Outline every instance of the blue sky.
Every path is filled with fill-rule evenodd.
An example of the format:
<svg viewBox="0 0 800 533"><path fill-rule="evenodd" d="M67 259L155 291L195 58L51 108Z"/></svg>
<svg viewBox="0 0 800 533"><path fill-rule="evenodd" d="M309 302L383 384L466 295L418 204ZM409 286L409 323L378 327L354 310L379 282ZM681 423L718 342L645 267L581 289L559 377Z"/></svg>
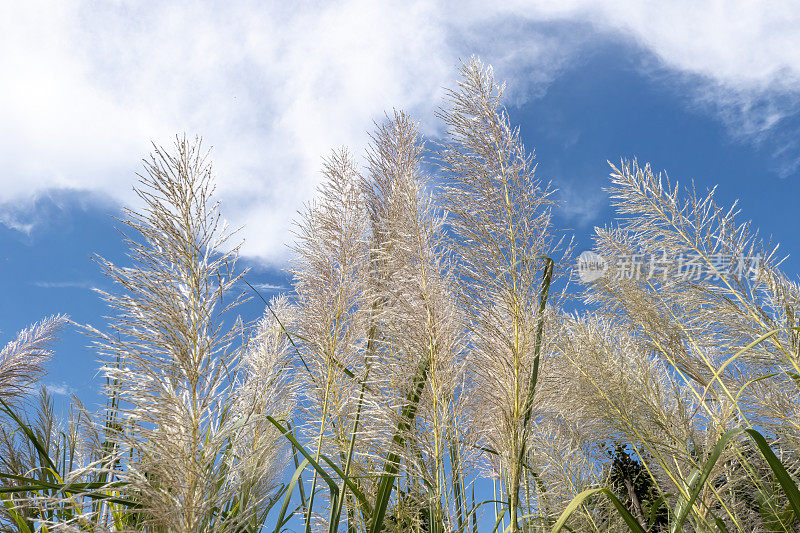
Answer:
<svg viewBox="0 0 800 533"><path fill-rule="evenodd" d="M458 8L415 2L403 8L351 1L332 4L304 3L292 11L277 4L162 4L140 7L124 2L0 7L0 139L0 343L4 344L20 329L52 313L67 313L77 322L103 326L105 310L92 288L110 288L92 259L94 253L123 264L126 260L116 222L122 204L136 203L130 191L150 141L167 144L176 133L200 134L213 149L224 213L234 226L245 225L244 264L253 269L247 278L268 296L287 289L288 228L296 210L313 196L321 156L345 143L361 154L371 122L395 106L416 115L429 139L442 132L432 115L445 86L453 84L458 59L477 53L508 83L507 104L527 146L536 150L539 175L554 182L564 203L555 221L575 233L579 250L587 247L593 227L613 221L604 191L609 171L606 160L635 157L687 185L692 178L700 191L719 184L718 199L726 206L738 198L744 215L789 254L800 251L800 94L800 10L776 2L768 11L756 5L676 2L667 7L623 2L572 2L517 4L491 9L473 3ZM75 393L91 406L100 401L98 367L89 339L74 328L64 333L44 382L54 394ZM241 308L246 319L257 318L264 308L254 301ZM786 272L797 278L800 261L795 255L784 264Z"/></svg>

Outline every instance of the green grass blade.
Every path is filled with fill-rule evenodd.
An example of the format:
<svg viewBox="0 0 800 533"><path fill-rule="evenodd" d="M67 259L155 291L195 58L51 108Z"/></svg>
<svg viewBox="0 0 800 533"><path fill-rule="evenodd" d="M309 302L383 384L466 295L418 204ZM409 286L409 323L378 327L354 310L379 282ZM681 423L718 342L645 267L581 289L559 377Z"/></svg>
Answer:
<svg viewBox="0 0 800 533"><path fill-rule="evenodd" d="M325 463L329 465L356 497L368 515L372 513L372 507L358 486L353 483L349 476L346 476L342 470L329 458L325 455L321 453L320 457Z"/></svg>
<svg viewBox="0 0 800 533"><path fill-rule="evenodd" d="M57 472L57 469L54 463L50 457L48 451L35 434L13 411L7 403L0 398L0 403L2 406L2 411L9 415L22 430L26 436L36 449L41 459L52 472Z"/></svg>
<svg viewBox="0 0 800 533"><path fill-rule="evenodd" d="M569 504L562 513L552 528L551 533L558 533L561 529L565 527L566 522L574 512L581 505L590 497L596 494L601 493L605 494L610 500L626 524L629 530L634 533L647 533L644 529L625 507L619 499L608 488L596 488L586 490L577 495Z"/></svg>
<svg viewBox="0 0 800 533"><path fill-rule="evenodd" d="M722 435L712 451L685 506L680 509L675 521L670 529L670 533L677 533L681 531L684 523L694 503L706 482L713 468L727 444L735 437L742 433L746 433L756 444L760 452L767 462L778 480L795 514L795 518L800 518L800 492L797 486L769 446L765 438L757 430L746 428L737 428L728 431Z"/></svg>
<svg viewBox="0 0 800 533"><path fill-rule="evenodd" d="M339 490L337 485L325 469L320 466L307 451L303 446L298 443L289 430L284 427L276 420L270 416L265 417L280 430L282 434L296 447L309 463L320 475L329 486L333 500L338 497Z"/></svg>
<svg viewBox="0 0 800 533"><path fill-rule="evenodd" d="M701 471L695 468L690 473L688 477L683 482L685 486L685 490L690 494L697 488L701 475ZM691 505L687 499L681 494L679 497L674 509L673 514L680 519L680 517L686 515L691 507Z"/></svg>
<svg viewBox="0 0 800 533"><path fill-rule="evenodd" d="M761 453L766 460L775 475L783 490L795 515L796 519L800 520L800 492L797 485L792 479L781 462L777 457L768 444L765 438L757 431L753 429L746 429L745 431L757 445Z"/></svg>
<svg viewBox="0 0 800 533"><path fill-rule="evenodd" d="M497 533L498 529L500 526L505 516L505 508L503 512L503 513L498 515L495 523L491 533ZM507 504L503 502L501 502L505 505Z"/></svg>
<svg viewBox="0 0 800 533"><path fill-rule="evenodd" d="M449 449L450 455L452 486L457 516L458 532L461 533L464 529L463 515L465 507L461 490L461 476L460 463L458 459L458 451L454 441L451 441Z"/></svg>
<svg viewBox="0 0 800 533"><path fill-rule="evenodd" d="M8 514L20 533L34 533L32 525L17 509L11 501L9 501L8 497L0 493L0 500L2 500Z"/></svg>
<svg viewBox="0 0 800 533"><path fill-rule="evenodd" d="M683 525L687 517L704 486L713 468L725 447L730 440L744 431L742 428L736 428L727 432L722 435L713 449L706 462L702 471L698 476L692 476L690 487L693 487L689 498L683 501L676 509L676 518L670 529L670 533L677 533L683 530Z"/></svg>
<svg viewBox="0 0 800 533"><path fill-rule="evenodd" d="M524 415L522 425L522 441L519 451L518 464L525 465L526 443L530 420L532 416L535 391L538 379L544 322L544 313L554 270L554 261L548 257L542 257L545 261L538 313L534 349L533 365L527 391L524 407ZM510 511L512 524L516 524L516 503L519 499L519 492L520 488L519 479L517 479L514 486L510 487L510 496L514 505ZM520 470L525 469L521 465Z"/></svg>
<svg viewBox="0 0 800 533"><path fill-rule="evenodd" d="M431 362L429 357L425 357L418 365L412 383L412 388L407 397L392 442L398 448L402 448L405 442L405 433L409 430L416 415L417 408L428 377L428 370ZM399 470L400 458L396 452L390 452L387 456L377 494L375 504L375 508L370 521L370 533L379 533L383 527L383 523L394 486L395 480Z"/></svg>
<svg viewBox="0 0 800 533"><path fill-rule="evenodd" d="M305 490L303 481L301 476L298 484L299 492L300 497L303 510L303 516L308 516L308 509L307 500L305 494ZM297 455L297 449L292 443L292 456L295 468L299 468L299 461ZM295 437L295 428L291 424L287 423L287 428Z"/></svg>
<svg viewBox="0 0 800 533"><path fill-rule="evenodd" d="M718 530L722 533L729 533L729 531L727 527L722 519L718 517L715 517L715 523L717 527Z"/></svg>
<svg viewBox="0 0 800 533"><path fill-rule="evenodd" d="M335 509L334 520L338 522L345 500L346 489L348 485L350 469L354 454L355 442L358 432L358 428L361 416L364 395L366 387L364 383L366 382L366 377L362 384L359 396L357 409L353 427L348 445L348 451L345 462L345 467L344 471L341 475L343 482L341 490L342 497L340 498L338 508ZM366 499L362 495L359 499L366 503Z"/></svg>
<svg viewBox="0 0 800 533"><path fill-rule="evenodd" d="M545 268L543 273L542 286L540 294L540 303L538 313L534 350L533 367L529 383L525 406L525 414L523 424L523 428L527 427L532 415L533 402L536 385L538 381L539 366L544 324L544 312L549 293L550 286L552 281L554 266L554 261L548 257L542 257L545 261Z"/></svg>
<svg viewBox="0 0 800 533"><path fill-rule="evenodd" d="M282 526L285 522L284 518L291 500L291 497L298 482L303 472L309 463L308 459L305 459L296 469L289 483L279 515L276 528L275 533L279 533Z"/></svg>
<svg viewBox="0 0 800 533"><path fill-rule="evenodd" d="M339 495L339 488L329 474L297 440L288 429L284 427L271 416L265 417L281 431L285 438L287 438L296 449L307 459L309 463L321 476L328 485L336 488L335 493L337 498ZM319 458L327 464L337 475L341 477L348 487L353 493L364 507L367 512L371 514L371 507L363 493L342 471L338 466L325 455L320 455Z"/></svg>

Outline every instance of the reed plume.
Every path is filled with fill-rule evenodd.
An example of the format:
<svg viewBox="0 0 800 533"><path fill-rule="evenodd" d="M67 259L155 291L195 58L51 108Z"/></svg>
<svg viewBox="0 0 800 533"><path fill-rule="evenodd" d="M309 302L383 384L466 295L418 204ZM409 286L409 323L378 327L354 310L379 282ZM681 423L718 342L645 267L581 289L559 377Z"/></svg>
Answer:
<svg viewBox="0 0 800 533"><path fill-rule="evenodd" d="M567 313L566 289L552 298L552 279L566 276L571 245L558 238L551 219L553 189L536 176L534 161L510 121L491 68L474 58L462 65L460 81L438 113L447 128L440 143L425 144L416 122L397 111L374 127L363 170L347 149L336 150L325 162L317 198L302 211L294 233L293 293L273 299L257 324L246 324L231 313L243 298L236 293L238 248L215 203L212 168L198 141L178 140L172 153L156 147L136 189L142 209L126 209L128 267L97 259L117 289L100 293L114 314L106 331L89 328L103 361L108 406L96 416L76 403L69 424L59 424L45 391L35 419L10 408L40 375L56 330L67 320L57 315L27 330L0 351L0 396L4 425L0 427L0 530L252 532L301 526L306 531L476 533L494 508L494 530L665 533L720 531L797 532L800 514L800 285L783 272L776 248L741 218L737 208L718 206L714 192L684 188L634 161L611 167L610 197L619 219L594 233L595 251L606 260L607 272L582 286L583 309ZM429 153L441 173L427 173Z"/></svg>
<svg viewBox="0 0 800 533"><path fill-rule="evenodd" d="M219 204L213 200L212 168L198 141L177 140L173 154L156 147L135 190L144 207L140 210L126 210L126 224L133 234L125 237L133 267L124 267L99 259L107 275L117 283L120 292L101 292L101 296L117 314L107 333L92 329L99 351L106 359L103 369L109 384L106 390L114 405L113 422L103 424L114 455L104 462L111 478L123 481L135 495L149 528L186 531L226 531L257 520L267 490L274 482L274 455L280 455L278 450L265 451L255 444L279 444L257 413L277 411L285 417L289 398L280 397L285 384L276 376L281 366L282 353L278 342L264 344L264 330L246 347L244 360L236 343L247 331L227 313L241 301L231 293L242 275L235 270L238 245L229 242L233 236L219 215ZM275 397L253 394L254 376L273 381ZM237 390L237 373L244 368L244 385Z"/></svg>
<svg viewBox="0 0 800 533"><path fill-rule="evenodd" d="M377 427L377 450L393 449L406 466L405 484L397 490L406 494L403 504L409 524L417 523L421 514L454 530L459 513L463 522L463 458L456 454L463 431L464 345L464 331L455 302L453 265L447 249L443 228L444 216L434 204L421 168L424 145L417 127L405 113L396 112L375 129L368 154L367 176L363 182L372 231L372 281L377 299L379 332L370 379L373 403L381 409L370 411L370 415L381 422ZM422 392L416 403L414 420L403 433L387 434L384 428L404 428L403 413L413 388L421 386Z"/></svg>
<svg viewBox="0 0 800 533"><path fill-rule="evenodd" d="M312 450L318 460L321 454L331 458L343 469L348 468L348 458L357 415L362 404L358 397L366 370L365 354L368 325L368 309L372 299L367 278L369 262L368 221L358 173L352 158L345 149L334 153L326 162L318 200L307 207L296 229L296 257L292 271L294 275L296 320L286 327L296 335L299 353L298 370L303 390L303 423L301 429L312 444ZM336 519L330 506L328 516L318 516L314 519L322 525ZM315 470L309 508L314 508L317 474ZM360 474L362 470L357 459L349 467ZM351 505L348 510L350 520L356 520Z"/></svg>
<svg viewBox="0 0 800 533"><path fill-rule="evenodd" d="M51 345L56 339L57 334L65 325L68 321L67 317L62 315L54 315L19 332L16 338L5 345L0 352L0 399L9 403L22 397L30 392L30 388L44 373L43 364L52 357Z"/></svg>
<svg viewBox="0 0 800 533"><path fill-rule="evenodd" d="M542 257L553 257L557 247L551 227L552 190L536 178L532 155L526 151L501 102L503 87L495 84L491 67L485 67L475 58L462 66L458 88L448 94L447 106L438 113L448 129L439 157L446 181L441 197L453 235L452 245L459 282L461 308L469 320L471 357L470 370L474 376L476 400L474 428L480 432L487 446L497 452L510 512L512 532L518 530L519 494L523 473L522 458L526 455L529 443L531 400L534 396L538 358L535 352L537 325L540 317L541 275L547 261Z"/></svg>
<svg viewBox="0 0 800 533"><path fill-rule="evenodd" d="M610 195L621 218L617 226L596 229L597 250L617 271L596 281L587 290L587 303L598 306L596 319L574 322L559 351L579 373L564 381L568 389L591 380L587 388L564 396L574 413L596 410L583 419L623 433L626 441L644 449L650 474L664 493L686 495L686 473L699 468L723 434L738 426L765 428L782 451L785 463L796 470L796 447L785 436L794 432L785 399L797 399L797 385L791 377L797 366L796 316L797 288L780 273L776 249L761 239L748 222L739 222L736 206L726 209L716 203L713 190L699 196L693 186L683 191L665 177L633 162L612 168ZM724 452L702 494L704 505L693 514L700 528L719 518L731 529L743 531L760 520L746 519L747 510L736 487L744 478L771 506L782 505L769 497L762 465L743 443L736 443ZM585 370L587 361L594 361L589 366L603 371L593 376Z"/></svg>

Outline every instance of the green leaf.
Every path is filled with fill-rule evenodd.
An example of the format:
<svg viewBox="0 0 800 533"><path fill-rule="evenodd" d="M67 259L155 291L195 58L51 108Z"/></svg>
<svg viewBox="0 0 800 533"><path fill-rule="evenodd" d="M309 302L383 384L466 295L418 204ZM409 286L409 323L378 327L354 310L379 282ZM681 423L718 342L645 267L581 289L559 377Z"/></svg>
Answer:
<svg viewBox="0 0 800 533"><path fill-rule="evenodd" d="M8 514L19 530L19 533L33 533L32 527L22 514L20 514L11 501L9 501L8 497L0 493L0 499L2 500Z"/></svg>
<svg viewBox="0 0 800 533"><path fill-rule="evenodd" d="M401 448L405 442L405 434L411 426L416 414L419 402L427 380L429 367L431 362L429 357L425 357L420 361L413 378L411 390L408 394L398 422L392 442L397 448ZM379 486L375 503L375 509L370 522L370 533L379 533L383 527L383 522L393 489L396 477L399 471L400 457L396 452L389 452L384 463L384 469Z"/></svg>
<svg viewBox="0 0 800 533"><path fill-rule="evenodd" d="M800 520L800 492L797 485L792 479L780 461L769 446L766 440L760 433L753 429L746 429L745 431L756 444L772 470L781 486L787 498L794 513L796 519Z"/></svg>
<svg viewBox="0 0 800 533"><path fill-rule="evenodd" d="M34 446L40 456L40 458L52 472L57 472L57 468L51 459L47 450L40 440L35 434L13 411L7 403L0 398L0 403L2 406L2 410L12 418L23 431L27 437Z"/></svg>
<svg viewBox="0 0 800 533"><path fill-rule="evenodd" d="M706 482L713 468L727 444L735 437L745 432L755 443L775 475L789 501L796 518L800 518L800 491L770 447L763 436L756 430L749 428L735 428L724 433L720 438L709 457L686 505L680 509L675 521L670 529L670 533L677 533L681 531L684 523L694 503Z"/></svg>
<svg viewBox="0 0 800 533"><path fill-rule="evenodd" d="M631 532L636 533L647 533L636 519L629 512L618 498L608 488L596 488L586 490L577 495L570 503L563 512L552 528L551 533L557 533L565 526L566 522L575 510L588 498L598 493L602 493L606 495L613 504Z"/></svg>
<svg viewBox="0 0 800 533"><path fill-rule="evenodd" d="M281 528L285 522L284 518L290 502L295 487L303 472L309 463L309 459L305 459L296 469L291 479L285 494L283 505L282 505L279 516L277 520L275 532L279 533Z"/></svg>

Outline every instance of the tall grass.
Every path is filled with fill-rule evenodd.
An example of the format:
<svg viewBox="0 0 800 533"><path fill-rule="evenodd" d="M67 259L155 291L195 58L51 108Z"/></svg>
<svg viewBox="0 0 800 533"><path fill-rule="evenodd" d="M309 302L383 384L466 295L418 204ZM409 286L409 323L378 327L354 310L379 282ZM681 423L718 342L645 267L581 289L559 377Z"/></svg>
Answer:
<svg viewBox="0 0 800 533"><path fill-rule="evenodd" d="M636 161L613 166L609 191L619 221L595 232L595 249L606 258L660 257L659 276L606 276L569 290L571 245L552 225L553 189L536 175L536 167L502 105L502 91L489 68L474 59L462 64L460 80L438 113L446 132L437 143L425 142L410 116L397 111L376 126L362 167L346 149L327 158L317 196L300 214L293 239L293 292L265 304L264 318L247 325L234 316L246 273L236 269L237 246L220 217L210 164L198 143L179 138L172 152L156 148L137 187L142 207L126 213L129 265L98 261L118 290L101 293L113 314L107 329L88 327L105 365L107 409L93 414L76 403L72 419L61 429L45 395L35 419L22 414L20 398L39 374L56 319L25 333L0 353L0 396L4 420L0 525L9 531L413 531L417 532L538 531L796 531L800 523L798 399L800 394L800 288L783 273L774 249L732 210L717 206L713 194L684 190ZM688 276L678 269L689 262L710 275ZM565 312L567 298L583 299L582 312ZM738 269L725 261L758 258Z"/></svg>
<svg viewBox="0 0 800 533"><path fill-rule="evenodd" d="M59 330L63 328L67 321L67 317L60 315L54 315L20 332L15 339L7 343L0 351L0 399L6 402L12 402L21 398L30 392L30 388L44 372L44 364L52 355L51 346L54 341Z"/></svg>

